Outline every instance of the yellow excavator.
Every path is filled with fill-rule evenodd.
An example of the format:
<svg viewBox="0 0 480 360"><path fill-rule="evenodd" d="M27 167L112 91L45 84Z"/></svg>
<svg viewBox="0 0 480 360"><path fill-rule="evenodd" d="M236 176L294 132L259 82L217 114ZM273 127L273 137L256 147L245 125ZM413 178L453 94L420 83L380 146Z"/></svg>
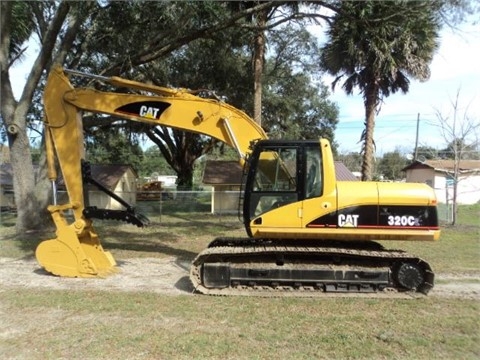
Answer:
<svg viewBox="0 0 480 360"><path fill-rule="evenodd" d="M263 129L245 113L214 97L210 98L185 89L166 88L121 78L92 75L56 67L49 74L44 94L46 141L49 176L56 195L56 161L61 170L68 195L68 203L58 205L55 199L49 208L56 226L56 238L41 242L36 251L37 261L47 271L61 277L100 277L116 272L116 263L111 254L104 250L92 223L92 219L115 219L142 226L149 221L132 207L93 179L84 155L82 112L91 112L154 125L161 125L202 134L215 138L236 149L244 169L240 205L247 236L243 238L216 238L191 262L190 279L198 293L221 295L343 292L352 293L420 292L426 294L434 286L434 274L428 263L403 251L385 249L377 240L433 241L439 239L440 233L437 214L437 202L433 189L426 184L371 182L342 182L336 180L331 144L325 139L311 140L269 140ZM125 210L108 210L87 206L84 200L84 183L92 183L125 205ZM130 89L128 93L98 91L92 88L74 88L68 76L86 76L123 90ZM73 220L68 221L67 212L73 213Z"/></svg>

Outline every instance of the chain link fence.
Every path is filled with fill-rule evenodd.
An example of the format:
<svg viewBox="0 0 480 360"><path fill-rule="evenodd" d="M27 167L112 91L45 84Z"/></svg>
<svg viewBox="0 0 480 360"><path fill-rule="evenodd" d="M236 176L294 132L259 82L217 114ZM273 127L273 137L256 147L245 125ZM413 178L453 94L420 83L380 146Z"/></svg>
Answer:
<svg viewBox="0 0 480 360"><path fill-rule="evenodd" d="M453 218L453 208L452 204L448 204L440 203L437 208L438 210L438 218L441 224L442 223L451 223Z"/></svg>
<svg viewBox="0 0 480 360"><path fill-rule="evenodd" d="M239 191L218 191L216 192L208 190L190 191L169 190L161 191L137 192L136 196L137 200L133 202L135 210L139 213L149 218L160 218L165 215L189 214L195 216L195 214L202 215L216 215L221 222L223 216L231 222L232 216L238 217L240 193ZM104 200L99 200L102 194L90 193L90 205L98 206L97 203L103 203L102 208L122 209L121 205L114 201L106 205Z"/></svg>

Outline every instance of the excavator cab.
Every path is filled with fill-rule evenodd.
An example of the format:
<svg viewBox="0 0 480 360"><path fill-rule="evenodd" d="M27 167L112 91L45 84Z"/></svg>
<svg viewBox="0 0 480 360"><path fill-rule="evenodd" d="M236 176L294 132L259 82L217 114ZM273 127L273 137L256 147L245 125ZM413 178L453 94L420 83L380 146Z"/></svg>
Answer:
<svg viewBox="0 0 480 360"><path fill-rule="evenodd" d="M319 141L262 140L256 143L254 149L245 166L246 181L244 186L243 219L248 235L252 236L250 224L262 224L262 215L270 211L314 197L318 197L323 193L322 178L323 174L321 149ZM283 219L285 223L290 219Z"/></svg>

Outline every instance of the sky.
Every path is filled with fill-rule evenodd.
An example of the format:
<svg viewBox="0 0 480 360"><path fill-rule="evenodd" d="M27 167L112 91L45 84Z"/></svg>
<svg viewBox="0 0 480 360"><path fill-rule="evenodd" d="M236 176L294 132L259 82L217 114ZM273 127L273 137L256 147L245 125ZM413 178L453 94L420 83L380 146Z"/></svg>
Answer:
<svg viewBox="0 0 480 360"><path fill-rule="evenodd" d="M374 134L377 155L397 150L404 154L413 153L415 147L418 118L419 127L418 146L429 146L439 149L445 148L447 143L441 134L438 119L436 115L437 110L445 117L452 118L453 112L452 103L456 98L459 91L459 110L460 120L466 115L480 123L480 58L478 54L480 50L480 25L461 25L461 32L445 29L441 32L440 46L430 66L431 74L429 81L423 82L411 80L409 92L405 94L398 92L385 98L380 111L376 118L376 124ZM340 153L359 152L361 147L359 139L364 128L364 106L362 97L357 89L352 96L347 96L338 84L330 97L339 107L340 113L335 138L339 146ZM329 86L334 78L324 79L325 84Z"/></svg>
<svg viewBox="0 0 480 360"><path fill-rule="evenodd" d="M404 154L413 153L416 141L417 119L419 119L419 128L418 145L443 149L448 145L441 133L436 114L437 109L444 117L453 115L452 103L459 91L460 119L465 115L480 122L480 64L478 52L480 51L480 25L463 24L457 32L447 28L441 31L440 46L430 66L431 76L427 82L411 81L409 92L405 94L398 92L386 98L377 117L374 135L377 155L381 157L384 153L398 150ZM340 114L335 137L340 153L359 152L361 147L359 139L364 127L364 110L363 99L357 89L352 96L347 96L338 84L330 99L338 104ZM27 52L25 60L18 66L11 68L10 73L15 94L18 98L39 46L31 44ZM308 28L321 39L323 30L320 26ZM330 87L333 78L325 77L323 82Z"/></svg>

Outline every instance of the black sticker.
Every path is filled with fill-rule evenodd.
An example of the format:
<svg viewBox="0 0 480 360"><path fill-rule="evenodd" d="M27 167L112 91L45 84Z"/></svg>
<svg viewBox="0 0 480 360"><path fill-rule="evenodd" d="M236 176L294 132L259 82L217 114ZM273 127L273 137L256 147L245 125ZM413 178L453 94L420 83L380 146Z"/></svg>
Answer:
<svg viewBox="0 0 480 360"><path fill-rule="evenodd" d="M142 117L144 118L158 120L163 112L172 104L168 103L159 101L144 101L138 102L129 103L118 108L114 111L130 115Z"/></svg>

